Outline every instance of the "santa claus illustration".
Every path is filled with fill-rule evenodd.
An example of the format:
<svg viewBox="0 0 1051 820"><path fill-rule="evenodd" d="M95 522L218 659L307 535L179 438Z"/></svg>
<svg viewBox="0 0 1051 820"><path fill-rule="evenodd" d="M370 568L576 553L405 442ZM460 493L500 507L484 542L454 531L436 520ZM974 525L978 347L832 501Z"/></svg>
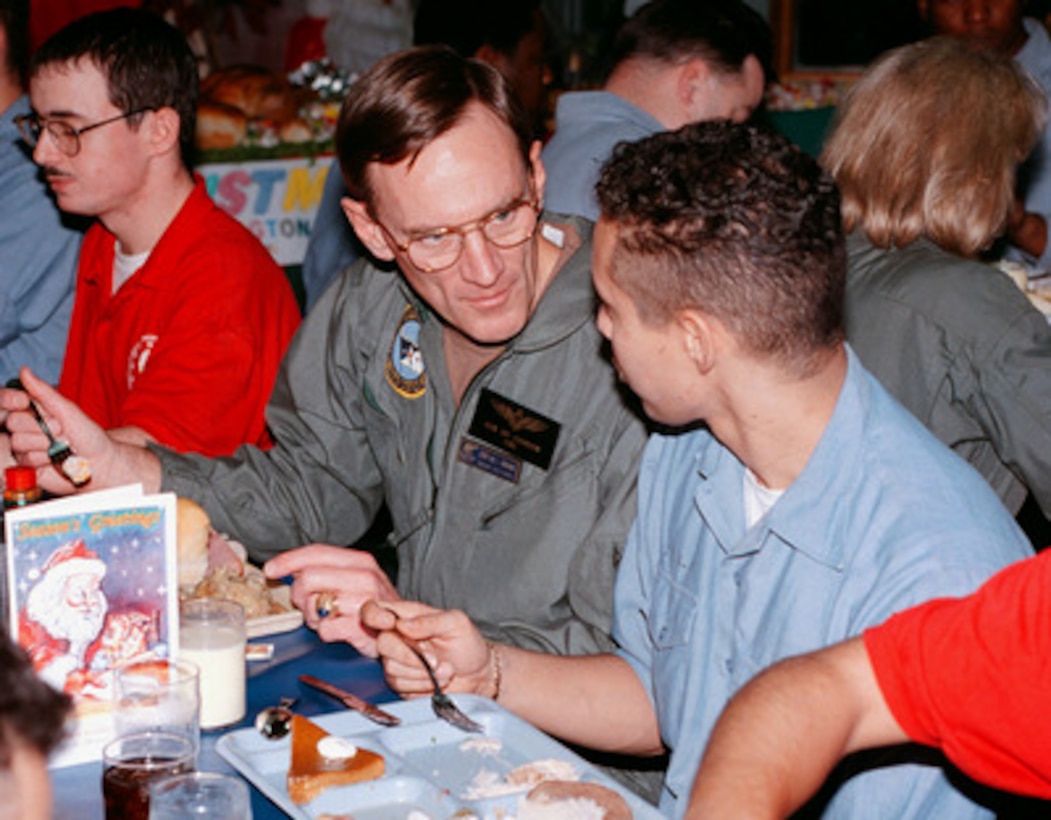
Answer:
<svg viewBox="0 0 1051 820"><path fill-rule="evenodd" d="M42 568L40 580L31 588L19 616L19 642L30 654L33 665L42 678L55 688L77 695L84 682L84 672L94 644L99 637L106 620L108 603L101 584L106 572L106 564L80 540L74 540L55 550Z"/></svg>

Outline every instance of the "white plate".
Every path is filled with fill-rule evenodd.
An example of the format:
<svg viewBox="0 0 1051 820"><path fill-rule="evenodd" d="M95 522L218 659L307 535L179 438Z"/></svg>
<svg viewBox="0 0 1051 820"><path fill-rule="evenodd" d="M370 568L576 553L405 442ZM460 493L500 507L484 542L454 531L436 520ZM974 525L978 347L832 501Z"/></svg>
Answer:
<svg viewBox="0 0 1051 820"><path fill-rule="evenodd" d="M346 738L356 746L377 752L385 757L386 773L381 779L329 789L307 804L298 806L291 801L286 782L290 758L290 737L270 742L253 728L236 730L218 739L217 752L291 817L301 820L311 820L324 814L351 815L357 820L401 820L414 810L430 818L443 820L464 809L482 820L512 816L528 786L513 794L479 799L469 797L470 788L482 772L502 781L508 772L525 763L551 759L569 762L583 781L595 782L622 794L637 820L659 820L659 811L558 742L486 698L456 694L457 705L485 727L485 736L497 739L496 749L477 749L471 742L481 736L464 732L434 717L428 698L384 704L383 708L402 718L400 727L381 728L354 711L343 711L310 718L329 733Z"/></svg>
<svg viewBox="0 0 1051 820"><path fill-rule="evenodd" d="M269 594L272 602L281 607L282 611L277 613L246 620L246 636L250 639L291 631L303 624L303 615L291 602L289 585L270 585ZM232 551L244 562L248 562L247 550L241 542L234 540L223 534Z"/></svg>
<svg viewBox="0 0 1051 820"><path fill-rule="evenodd" d="M299 627L303 622L302 612L293 606L290 597L290 587L285 585L271 587L270 592L271 600L282 607L283 611L275 614L250 619L246 620L246 634L249 639L291 631Z"/></svg>

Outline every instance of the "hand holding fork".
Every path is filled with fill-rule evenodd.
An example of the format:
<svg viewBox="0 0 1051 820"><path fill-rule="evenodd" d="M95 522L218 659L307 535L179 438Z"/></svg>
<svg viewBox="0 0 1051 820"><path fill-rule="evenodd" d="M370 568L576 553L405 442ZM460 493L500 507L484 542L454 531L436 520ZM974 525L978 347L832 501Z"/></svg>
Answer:
<svg viewBox="0 0 1051 820"><path fill-rule="evenodd" d="M460 710L449 696L444 693L440 685L434 670L416 641L399 632L396 620L395 628L402 640L414 654L423 666L433 684L433 692L431 698L432 708L437 717L465 731L483 733L483 727Z"/></svg>
<svg viewBox="0 0 1051 820"><path fill-rule="evenodd" d="M415 612L414 609L396 611L392 605L370 601L361 609L361 617L364 625L379 631L389 630L396 634L399 640L410 649L424 669L431 683L432 691L431 700L434 713L441 719L466 731L484 731L483 727L463 713L443 690L435 671L417 640L406 634L402 627L399 612ZM462 613L442 613L417 604L408 604L434 613L438 618L447 618L450 614L463 618L466 628L477 636L477 641L483 641ZM441 634L440 642L445 643L451 636L457 645L462 632L458 624L449 633L444 629L439 630ZM399 689L398 681L393 678L388 667L388 679L395 689ZM411 691L417 691L418 679L412 685ZM466 646L471 641L464 635Z"/></svg>

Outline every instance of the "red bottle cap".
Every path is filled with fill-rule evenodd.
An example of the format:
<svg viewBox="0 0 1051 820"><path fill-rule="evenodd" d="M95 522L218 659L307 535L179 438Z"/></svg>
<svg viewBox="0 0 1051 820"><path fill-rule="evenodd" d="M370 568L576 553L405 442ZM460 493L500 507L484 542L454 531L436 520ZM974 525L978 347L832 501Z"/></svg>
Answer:
<svg viewBox="0 0 1051 820"><path fill-rule="evenodd" d="M37 488L36 468L25 466L10 467L5 469L5 486L8 491L12 491L21 492Z"/></svg>

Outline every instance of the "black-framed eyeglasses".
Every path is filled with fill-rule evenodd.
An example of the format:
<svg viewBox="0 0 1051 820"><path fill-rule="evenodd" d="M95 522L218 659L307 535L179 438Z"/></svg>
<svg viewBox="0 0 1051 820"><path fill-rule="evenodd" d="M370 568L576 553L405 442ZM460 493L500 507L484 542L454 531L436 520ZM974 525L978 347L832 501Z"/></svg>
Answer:
<svg viewBox="0 0 1051 820"><path fill-rule="evenodd" d="M444 227L412 235L404 241L400 241L373 215L374 220L398 249L407 254L413 265L423 273L437 273L452 267L462 255L466 234L474 230L479 230L487 241L496 247L504 249L514 248L526 242L535 234L541 208L538 200L531 196L517 199L478 219L461 225Z"/></svg>
<svg viewBox="0 0 1051 820"><path fill-rule="evenodd" d="M15 122L24 141L33 149L37 146L42 132L46 131L60 152L70 157L76 156L81 149L81 135L97 128L154 110L150 108L141 108L78 128L75 128L65 121L44 119L35 113L21 115L15 118Z"/></svg>

